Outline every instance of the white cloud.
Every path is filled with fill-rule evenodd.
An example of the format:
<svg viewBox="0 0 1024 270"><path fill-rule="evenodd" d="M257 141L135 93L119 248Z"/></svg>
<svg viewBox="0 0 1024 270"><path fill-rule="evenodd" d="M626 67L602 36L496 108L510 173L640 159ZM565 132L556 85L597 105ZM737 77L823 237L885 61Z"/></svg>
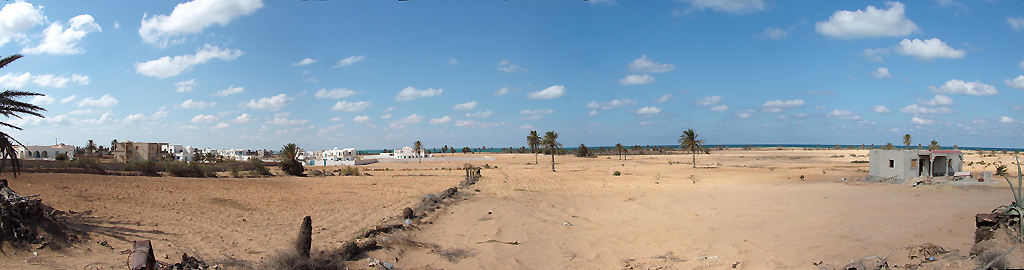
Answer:
<svg viewBox="0 0 1024 270"><path fill-rule="evenodd" d="M892 76L887 68L883 67L881 67L871 73L872 76L878 79L887 78L892 78Z"/></svg>
<svg viewBox="0 0 1024 270"><path fill-rule="evenodd" d="M191 70L194 65L205 63L210 60L215 58L230 62L244 54L241 50L221 49L219 47L206 44L203 48L198 49L196 55L184 55L171 57L167 56L142 63L135 63L136 73L148 76L156 77L161 79L177 75L183 72Z"/></svg>
<svg viewBox="0 0 1024 270"><path fill-rule="evenodd" d="M780 100L768 101L762 104L762 109L764 112L775 113L781 112L787 109L804 106L804 101L801 99L794 100L790 100L786 101Z"/></svg>
<svg viewBox="0 0 1024 270"><path fill-rule="evenodd" d="M219 120L220 119L213 115L207 115L199 114L201 115L197 115L190 121L193 123L210 123L215 122Z"/></svg>
<svg viewBox="0 0 1024 270"><path fill-rule="evenodd" d="M596 110L592 110L586 115L591 116L595 116L600 114L600 111Z"/></svg>
<svg viewBox="0 0 1024 270"><path fill-rule="evenodd" d="M449 59L448 63L446 64L450 66L451 65L456 65L458 64L458 60L456 59Z"/></svg>
<svg viewBox="0 0 1024 270"><path fill-rule="evenodd" d="M529 99L550 99L557 98L563 96L566 92L564 86L560 85L554 85L543 90L535 92L530 92L525 96Z"/></svg>
<svg viewBox="0 0 1024 270"><path fill-rule="evenodd" d="M865 57L865 59L872 61L879 62L886 62L882 59L882 55L890 55L890 48L882 48L874 49L868 48L864 49L861 55Z"/></svg>
<svg viewBox="0 0 1024 270"><path fill-rule="evenodd" d="M79 54L84 53L84 49L78 47L78 42L89 33L101 31L100 26L94 22L93 16L88 15L78 15L68 21L68 28L64 29L63 25L59 22L55 22L43 31L44 38L38 46L32 47L25 47L20 51L25 54L43 54L64 55Z"/></svg>
<svg viewBox="0 0 1024 270"><path fill-rule="evenodd" d="M510 64L512 63L508 60L502 60L498 63L497 68L499 70L507 73L518 72L523 72L528 71L528 69L520 67L516 65Z"/></svg>
<svg viewBox="0 0 1024 270"><path fill-rule="evenodd" d="M319 99L326 98L340 99L354 95L356 92L347 88L339 88L337 89L333 89L329 90L325 89L321 89L315 92L314 96Z"/></svg>
<svg viewBox="0 0 1024 270"><path fill-rule="evenodd" d="M276 125L296 125L305 124L309 122L309 120L301 119L289 119L285 117L277 117L272 120L270 120L266 122L267 124Z"/></svg>
<svg viewBox="0 0 1024 270"><path fill-rule="evenodd" d="M352 102L344 101L339 101L329 110L336 111L341 111L353 113L356 112L360 112L371 107L373 102L365 101Z"/></svg>
<svg viewBox="0 0 1024 270"><path fill-rule="evenodd" d="M167 117L170 113L162 109L161 110L153 114L150 118L153 119L159 119Z"/></svg>
<svg viewBox="0 0 1024 270"><path fill-rule="evenodd" d="M406 101L415 99L420 98L431 97L441 95L443 89L437 89L429 88L425 90L418 90L411 86L409 86L401 91L395 97L395 101Z"/></svg>
<svg viewBox="0 0 1024 270"><path fill-rule="evenodd" d="M719 106L715 106L710 109L711 112L722 112L730 110L728 105L717 105Z"/></svg>
<svg viewBox="0 0 1024 270"><path fill-rule="evenodd" d="M340 117L340 116L338 117L333 117L328 120L332 122L343 120L346 118L344 117Z"/></svg>
<svg viewBox="0 0 1024 270"><path fill-rule="evenodd" d="M365 60L365 56L361 55L357 55L355 56L351 56L344 59L340 60L335 64L334 68L339 68L351 65L361 61Z"/></svg>
<svg viewBox="0 0 1024 270"><path fill-rule="evenodd" d="M110 107L114 106L118 104L118 100L108 95L104 95L98 99L86 98L78 102L78 107L83 107L87 106L94 107Z"/></svg>
<svg viewBox="0 0 1024 270"><path fill-rule="evenodd" d="M91 82L89 76L77 74L72 74L71 79L71 81L80 85L87 85Z"/></svg>
<svg viewBox="0 0 1024 270"><path fill-rule="evenodd" d="M0 11L0 47L13 39L23 40L26 38L25 31L34 26L44 23L47 20L42 11L42 6L37 7L30 3L21 1L16 1L12 3L8 2Z"/></svg>
<svg viewBox="0 0 1024 270"><path fill-rule="evenodd" d="M55 102L55 98L43 95L44 96L35 96L28 102L35 105L47 105L51 104Z"/></svg>
<svg viewBox="0 0 1024 270"><path fill-rule="evenodd" d="M788 35L788 32L777 27L769 27L762 31L759 35L760 36L764 38L772 39L778 41L784 38Z"/></svg>
<svg viewBox="0 0 1024 270"><path fill-rule="evenodd" d="M231 125L225 122L221 122L216 125L210 128L213 129L222 129L226 128L230 126Z"/></svg>
<svg viewBox="0 0 1024 270"><path fill-rule="evenodd" d="M644 107L639 109L635 112L640 115L650 117L661 113L661 111L659 108L652 106L648 107Z"/></svg>
<svg viewBox="0 0 1024 270"><path fill-rule="evenodd" d="M717 12L721 12L733 14L746 14L766 9L762 0L683 0L691 4L691 7L686 11L688 12L692 10L701 10L710 9Z"/></svg>
<svg viewBox="0 0 1024 270"><path fill-rule="evenodd" d="M847 39L888 37L899 37L909 35L919 31L918 25L905 17L905 6L899 2L886 2L887 10L882 10L870 5L864 10L849 11L845 10L836 11L827 21L815 23L815 30L820 34L834 38Z"/></svg>
<svg viewBox="0 0 1024 270"><path fill-rule="evenodd" d="M923 119L915 116L915 117L912 118L911 123L918 125L930 125L934 123L936 121L929 119Z"/></svg>
<svg viewBox="0 0 1024 270"><path fill-rule="evenodd" d="M492 112L488 110L489 111L480 111L473 113L466 113L466 117L485 118L490 117L492 114Z"/></svg>
<svg viewBox="0 0 1024 270"><path fill-rule="evenodd" d="M191 80L181 81L174 84L176 87L176 92L189 92L194 91L194 88L197 84L194 79L189 79Z"/></svg>
<svg viewBox="0 0 1024 270"><path fill-rule="evenodd" d="M315 59L310 58L306 58L298 62L291 64L294 66L303 66L315 63L318 61Z"/></svg>
<svg viewBox="0 0 1024 270"><path fill-rule="evenodd" d="M657 103L664 103L669 101L673 99L673 95L671 94L664 94L656 100L654 101Z"/></svg>
<svg viewBox="0 0 1024 270"><path fill-rule="evenodd" d="M610 110L625 106L633 106L637 104L637 102L627 98L620 101L619 99L613 100L608 102L600 103L593 101L587 105L587 109L591 109Z"/></svg>
<svg viewBox="0 0 1024 270"><path fill-rule="evenodd" d="M718 103L722 100L722 97L716 95L714 96L706 97L702 99L695 100L694 102L699 105L707 106L714 105Z"/></svg>
<svg viewBox="0 0 1024 270"><path fill-rule="evenodd" d="M937 38L934 38L925 40L915 39L914 40L904 39L894 48L896 52L903 55L914 56L922 61L929 61L938 58L959 59L964 57L966 51L953 49Z"/></svg>
<svg viewBox="0 0 1024 270"><path fill-rule="evenodd" d="M397 108L394 106L390 107L388 107L388 108L382 111L382 113L388 113L395 110Z"/></svg>
<svg viewBox="0 0 1024 270"><path fill-rule="evenodd" d="M63 88L77 76L79 76L79 80L77 83L81 85L88 84L88 77L75 74L73 74L71 78L49 74L37 75L33 75L30 73L26 72L21 74L9 73L0 77L0 87L9 88L22 88L30 83L43 87Z"/></svg>
<svg viewBox="0 0 1024 270"><path fill-rule="evenodd" d="M169 15L155 15L149 18L144 14L139 33L143 41L159 47L164 47L178 43L183 42L185 38L174 40L178 36L202 33L206 27L216 24L225 26L237 17L250 14L263 6L262 0L194 0L189 2L178 4Z"/></svg>
<svg viewBox="0 0 1024 270"><path fill-rule="evenodd" d="M455 105L450 109L454 110L471 110L476 108L479 102L475 101L470 101L470 102Z"/></svg>
<svg viewBox="0 0 1024 270"><path fill-rule="evenodd" d="M548 109L543 109L533 110L525 109L520 112L521 117L522 116L539 116L543 115L554 114L556 110Z"/></svg>
<svg viewBox="0 0 1024 270"><path fill-rule="evenodd" d="M233 94L244 92L244 88L240 87L229 86L231 87L224 89L222 89L210 95L214 96L218 96L223 97Z"/></svg>
<svg viewBox="0 0 1024 270"><path fill-rule="evenodd" d="M263 110L276 111L287 105L288 105L292 102L294 98L289 97L284 94L280 94L275 96L269 97L265 97L258 100L252 99L245 106L251 109L258 110Z"/></svg>
<svg viewBox="0 0 1024 270"><path fill-rule="evenodd" d="M870 110L873 112L886 114L891 112L889 109L884 106L880 105L879 105L872 107Z"/></svg>
<svg viewBox="0 0 1024 270"><path fill-rule="evenodd" d="M618 81L619 84L624 85L630 85L647 84L652 83L656 80L654 77L648 74L642 74L640 75L628 75Z"/></svg>
<svg viewBox="0 0 1024 270"><path fill-rule="evenodd" d="M1024 75L1021 75L1016 78L1012 79L1007 79L1004 81L1007 86L1020 90L1024 90Z"/></svg>
<svg viewBox="0 0 1024 270"><path fill-rule="evenodd" d="M398 119L392 122L389 127L393 129L397 129L404 128L406 127L403 125L420 123L426 117L415 114L413 114L409 116L404 118Z"/></svg>
<svg viewBox="0 0 1024 270"><path fill-rule="evenodd" d="M1018 67L1022 69L1024 69L1024 61L1023 61L1019 63L1018 62Z"/></svg>
<svg viewBox="0 0 1024 270"><path fill-rule="evenodd" d="M357 116L353 118L353 121L357 123L363 123L363 124L367 123L372 119L368 116Z"/></svg>
<svg viewBox="0 0 1024 270"><path fill-rule="evenodd" d="M981 96L998 94L998 92L994 86L985 84L978 81L972 82L966 82L956 79L947 81L944 85L937 88L933 86L927 86L930 90L936 93L947 94L963 94Z"/></svg>
<svg viewBox="0 0 1024 270"><path fill-rule="evenodd" d="M455 126L460 127L470 127L476 125L476 120L455 120Z"/></svg>
<svg viewBox="0 0 1024 270"><path fill-rule="evenodd" d="M1001 116L999 122L1004 123L1014 123L1017 121L1012 118L1007 116Z"/></svg>
<svg viewBox="0 0 1024 270"><path fill-rule="evenodd" d="M831 118L841 119L846 120L860 120L861 118L862 117L857 114L853 113L852 111L846 110L832 110L827 116Z"/></svg>
<svg viewBox="0 0 1024 270"><path fill-rule="evenodd" d="M382 116L381 115L380 119L388 119L392 118L392 115L390 114L386 114Z"/></svg>
<svg viewBox="0 0 1024 270"><path fill-rule="evenodd" d="M951 113L954 111L947 107L941 107L931 108L922 106L918 106L918 104L913 104L905 107L901 109L901 112L908 114L915 114L913 115L922 114L940 114Z"/></svg>
<svg viewBox="0 0 1024 270"><path fill-rule="evenodd" d="M642 55L641 58L636 59L629 64L629 71L636 73L660 73L667 72L673 70L676 66L672 64L663 64L655 62L649 59L646 55Z"/></svg>
<svg viewBox="0 0 1024 270"><path fill-rule="evenodd" d="M503 87L497 90L493 93L495 97L496 96L502 96L517 90L517 89L510 88L506 86L503 86Z"/></svg>
<svg viewBox="0 0 1024 270"><path fill-rule="evenodd" d="M77 98L77 95L71 95L71 96L61 99L60 103L67 103L73 101Z"/></svg>
<svg viewBox="0 0 1024 270"><path fill-rule="evenodd" d="M751 109L745 109L747 110L742 110L734 112L734 117L738 118L739 119L748 119L753 117L755 112L755 110Z"/></svg>
<svg viewBox="0 0 1024 270"><path fill-rule="evenodd" d="M517 129L524 130L529 130L534 129L534 127L530 125L522 125L517 128Z"/></svg>
<svg viewBox="0 0 1024 270"><path fill-rule="evenodd" d="M1007 18L1006 22L1015 30L1019 31L1024 28L1024 18L1020 18L1011 16Z"/></svg>
<svg viewBox="0 0 1024 270"><path fill-rule="evenodd" d="M138 123L146 119L146 118L147 117L142 114L131 114L126 117L123 121L124 123L135 124L133 123Z"/></svg>
<svg viewBox="0 0 1024 270"><path fill-rule="evenodd" d="M176 104L175 107L187 109L203 109L208 108L213 106L217 103L216 102L212 102L194 101L193 99L189 99L180 104Z"/></svg>
<svg viewBox="0 0 1024 270"><path fill-rule="evenodd" d="M943 95L935 95L933 99L927 100L918 100L919 103L924 105L931 106L935 106L952 105L953 103L953 99L947 96Z"/></svg>
<svg viewBox="0 0 1024 270"><path fill-rule="evenodd" d="M446 116L441 118L436 118L429 120L429 123L432 124L440 124L447 123L453 121L453 120L450 116Z"/></svg>
<svg viewBox="0 0 1024 270"><path fill-rule="evenodd" d="M239 124L247 124L255 120L251 118L251 116L245 113L242 114L235 119L231 121Z"/></svg>

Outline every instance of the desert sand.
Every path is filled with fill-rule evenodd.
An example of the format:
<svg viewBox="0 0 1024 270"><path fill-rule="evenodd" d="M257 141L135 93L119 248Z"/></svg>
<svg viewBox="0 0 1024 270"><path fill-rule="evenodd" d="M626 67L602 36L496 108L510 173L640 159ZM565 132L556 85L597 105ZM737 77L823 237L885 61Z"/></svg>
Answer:
<svg viewBox="0 0 1024 270"><path fill-rule="evenodd" d="M378 259L406 269L710 269L839 268L856 258L893 253L892 265L903 265L909 249L929 242L967 255L974 239L974 216L1012 202L1012 195L1005 181L948 185L909 186L855 181L867 175L868 164L850 161L866 159L867 150L770 150L755 151L725 150L697 156L697 168L692 168L690 155L667 155L584 158L556 156L556 172L551 171L551 156L540 156L538 165L533 154L489 154L497 160L469 162L477 166L498 166L482 170L483 179L466 192L467 197L432 214L414 229L383 237L398 237L431 244L436 248L409 247L376 250L347 263L353 269L369 269L364 258ZM151 239L159 261L174 262L184 252L211 261L229 258L256 263L289 246L304 215L313 216L313 251L327 249L358 236L365 229L400 214L402 208L415 205L425 195L458 185L465 172L441 169L460 167L462 163L422 161L382 163L360 167L364 169L388 168L393 171L368 171L374 176L278 177L257 179L100 176L79 174L23 174L11 180L11 187L22 194L41 194L42 201L57 209L75 212L69 223L91 235L86 241L66 250L18 250L0 258L0 269L123 269L127 256L119 253L131 247L131 240ZM1011 163L1012 156L982 157L972 152L964 156L966 160ZM995 170L975 165L970 171Z"/></svg>

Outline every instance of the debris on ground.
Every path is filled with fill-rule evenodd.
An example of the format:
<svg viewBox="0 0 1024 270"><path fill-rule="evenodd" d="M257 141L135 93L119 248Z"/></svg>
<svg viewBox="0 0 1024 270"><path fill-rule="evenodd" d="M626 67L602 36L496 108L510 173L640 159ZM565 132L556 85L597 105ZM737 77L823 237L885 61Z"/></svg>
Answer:
<svg viewBox="0 0 1024 270"><path fill-rule="evenodd" d="M82 233L67 227L65 213L42 203L37 195L21 196L9 187L7 179L0 179L0 247L5 242L10 243L17 248L26 248L32 245L41 245L38 247L48 247L55 250L70 246L73 242L77 242ZM1 248L0 253L7 254Z"/></svg>

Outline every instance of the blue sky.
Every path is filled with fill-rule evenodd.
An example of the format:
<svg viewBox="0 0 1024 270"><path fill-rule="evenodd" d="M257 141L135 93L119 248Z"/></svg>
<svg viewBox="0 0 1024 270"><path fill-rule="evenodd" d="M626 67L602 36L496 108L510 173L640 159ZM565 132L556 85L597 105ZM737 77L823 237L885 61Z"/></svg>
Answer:
<svg viewBox="0 0 1024 270"><path fill-rule="evenodd" d="M988 147L1024 147L1024 5L1018 1L774 1L752 0L614 1L398 1L358 0L336 1L195 0L190 2L8 1L0 13L0 55L26 55L0 71L0 87L47 94L31 101L48 109L44 118L9 119L26 130L11 133L25 144L108 142L112 139L170 143L217 148L277 149L292 141L307 149L354 147L360 149L397 148L421 140L425 146L520 147L530 130L558 132L564 145L672 145L683 131L691 127L710 144L900 144L903 133L913 134L916 143Z"/></svg>

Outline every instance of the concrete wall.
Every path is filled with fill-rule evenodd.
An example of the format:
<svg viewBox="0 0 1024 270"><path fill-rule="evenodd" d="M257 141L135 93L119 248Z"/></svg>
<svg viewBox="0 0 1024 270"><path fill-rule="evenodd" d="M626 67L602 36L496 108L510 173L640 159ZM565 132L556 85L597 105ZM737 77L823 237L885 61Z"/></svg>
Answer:
<svg viewBox="0 0 1024 270"><path fill-rule="evenodd" d="M69 159L74 159L74 146L59 144L60 145L46 146L30 146L22 147L18 145L15 146L15 152L16 158L24 159L54 160L57 155L62 153L67 155Z"/></svg>
<svg viewBox="0 0 1024 270"><path fill-rule="evenodd" d="M896 177L899 180L904 180L910 177L915 177L919 175L921 163L919 159L922 159L918 150L883 150L875 149L869 151L869 175L882 178ZM925 155L924 159L928 159Z"/></svg>

